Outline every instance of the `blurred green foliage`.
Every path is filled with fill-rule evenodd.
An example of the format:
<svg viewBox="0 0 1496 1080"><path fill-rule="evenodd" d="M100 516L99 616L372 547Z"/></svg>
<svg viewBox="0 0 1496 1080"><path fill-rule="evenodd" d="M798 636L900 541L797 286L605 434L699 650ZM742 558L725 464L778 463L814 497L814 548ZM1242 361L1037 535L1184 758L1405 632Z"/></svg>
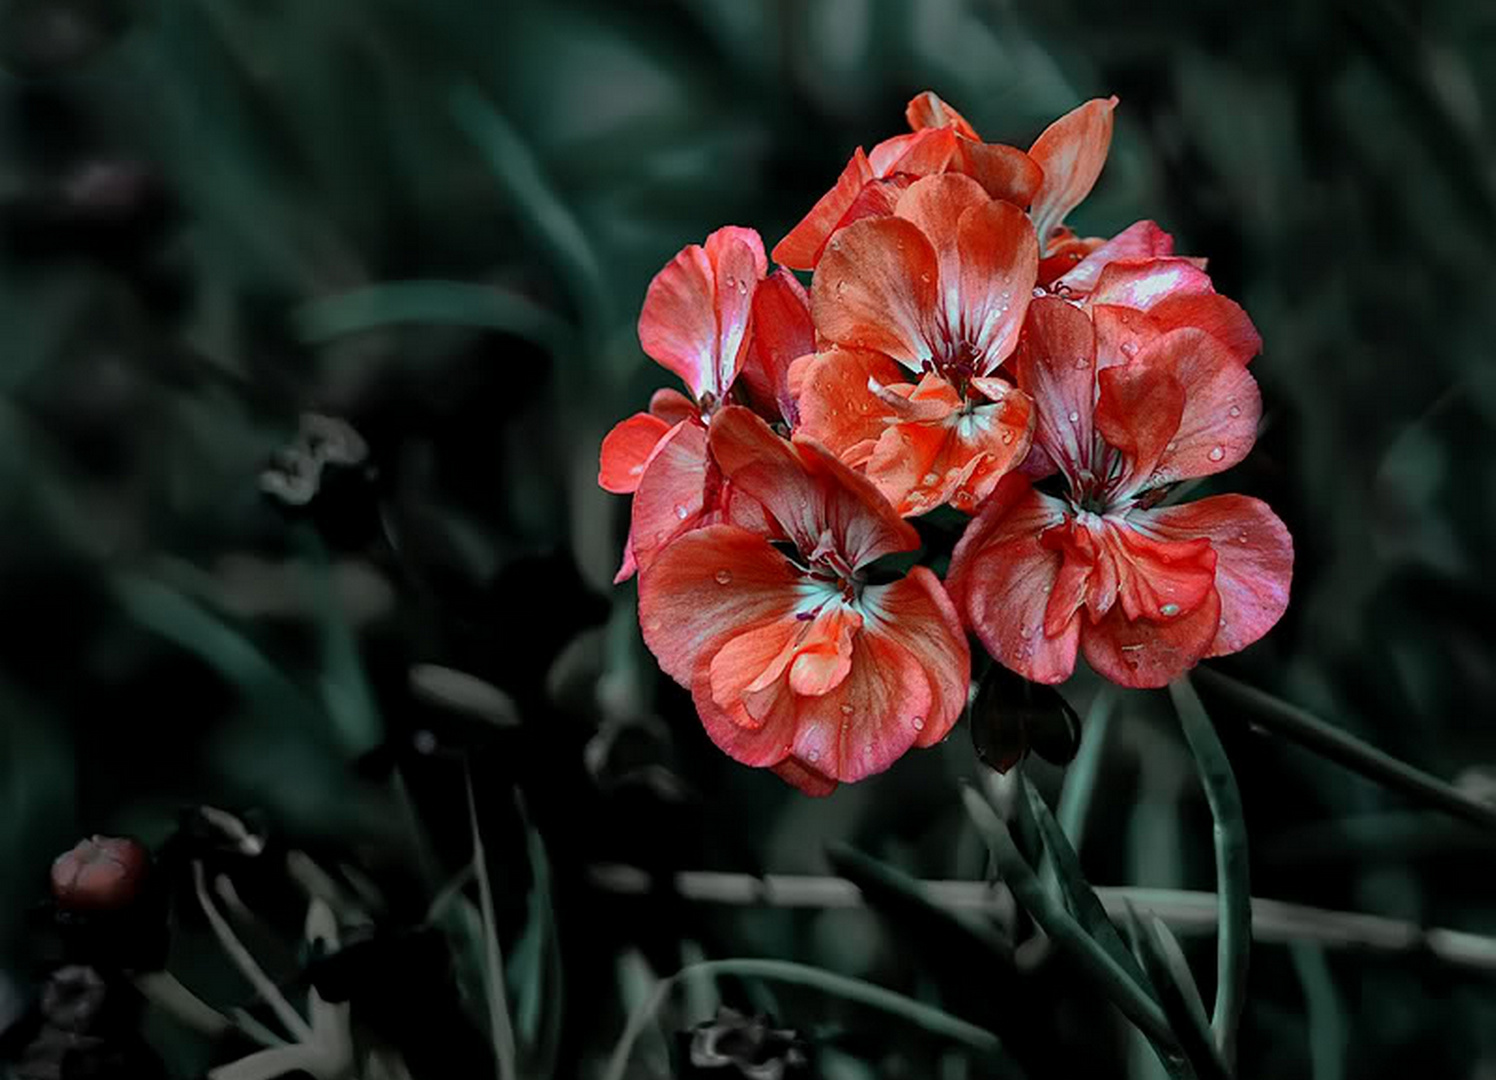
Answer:
<svg viewBox="0 0 1496 1080"><path fill-rule="evenodd" d="M883 985L1001 1034L1029 1076L1150 1075L1118 1019L1059 956L992 957L907 902L820 911L612 896L593 887L591 866L827 873L826 843L849 843L913 877L980 879L986 850L963 814L955 780L978 770L966 733L819 803L723 759L638 641L631 587L612 588L626 508L594 485L600 436L670 378L639 352L632 323L651 273L722 222L757 226L772 245L830 183L853 148L898 131L906 98L933 87L990 138L1025 145L1052 118L1096 93L1121 96L1113 157L1075 226L1107 235L1144 216L1158 220L1258 322L1267 427L1251 459L1213 485L1266 497L1290 525L1298 551L1293 603L1282 625L1228 669L1480 794L1496 760L1496 577L1496 356L1490 280L1496 265L1496 7L1462 0L1018 5L1000 0L662 0L634 4L445 0L6 0L0 6L0 538L0 968L0 1024L29 999L50 961L41 941L47 863L85 832L131 832L159 845L198 803L259 815L272 838L331 869L381 931L351 1010L360 1040L398 1046L415 1077L492 1070L483 999L501 943L522 1061L536 1075L599 1076L630 1010L684 963L732 956L789 959ZM1489 840L1235 723L1231 706L1209 700L1242 790L1255 894L1495 933ZM1428 961L1258 947L1239 1052L1242 1076L1487 1076L1496 1066L1491 979ZM1096 883L1214 888L1208 815L1168 701L1129 693L1117 704L1097 770L1081 860ZM664 1031L709 1020L720 997L813 1037L827 1078L1009 1076L1001 1063L813 989L731 976L683 983L658 1014ZM279 876L253 871L239 884L276 977L306 998L303 911ZM206 999L252 1005L252 994L222 959L189 891L175 903L173 970ZM305 414L340 418L366 443L367 456L306 471ZM146 1029L173 1076L199 1075L223 1050L156 1015ZM463 771L472 770L493 895L489 919L462 873L472 853ZM456 877L461 901L434 924L460 960L418 946L430 903ZM267 467L310 489L305 506L266 495ZM662 1075L668 1042L646 1031L634 1068ZM1060 770L1030 758L1023 768L1051 796ZM1209 945L1184 942L1197 973L1212 973Z"/></svg>

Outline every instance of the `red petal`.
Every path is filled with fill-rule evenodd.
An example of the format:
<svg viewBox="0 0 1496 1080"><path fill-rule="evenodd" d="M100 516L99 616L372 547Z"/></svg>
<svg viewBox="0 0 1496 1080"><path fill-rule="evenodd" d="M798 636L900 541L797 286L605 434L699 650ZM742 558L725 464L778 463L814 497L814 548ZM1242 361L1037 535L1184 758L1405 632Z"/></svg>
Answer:
<svg viewBox="0 0 1496 1080"><path fill-rule="evenodd" d="M1047 634L1044 628L1046 609L1062 563L1062 556L1039 543L1042 533L1065 520L1065 505L1034 490L1024 476L1012 473L1001 482L966 531L953 554L946 585L954 601L991 655L1005 666L1034 682L1062 683L1073 672L1081 620L1073 617L1059 634Z"/></svg>
<svg viewBox="0 0 1496 1080"><path fill-rule="evenodd" d="M835 344L879 351L917 371L932 355L933 330L929 321L937 307L939 272L936 251L919 227L900 217L863 220L840 230L831 240L817 268L811 288L812 315L821 337Z"/></svg>
<svg viewBox="0 0 1496 1080"><path fill-rule="evenodd" d="M1214 474L1228 468L1243 459L1253 446L1261 411L1260 394L1254 379L1221 342L1200 329L1178 329L1164 336L1139 355L1134 364L1107 370L1105 376L1132 368L1161 376L1183 388L1183 408L1176 428L1157 463L1155 476L1145 480L1149 485Z"/></svg>
<svg viewBox="0 0 1496 1080"><path fill-rule="evenodd" d="M1106 368L1098 373L1099 394L1095 412L1095 426L1105 441L1125 454L1127 475L1115 481L1118 492L1131 492L1146 484L1155 475L1155 469L1178 431L1186 403L1186 391L1167 366L1129 363Z"/></svg>
<svg viewBox="0 0 1496 1080"><path fill-rule="evenodd" d="M1163 332L1150 314L1137 309L1101 303L1089 309L1096 336L1096 367L1100 370L1130 361L1161 337Z"/></svg>
<svg viewBox="0 0 1496 1080"><path fill-rule="evenodd" d="M1112 304L1145 310L1170 297L1210 295L1214 291L1209 275L1187 258L1166 257L1143 260L1114 260L1102 268L1087 304Z"/></svg>
<svg viewBox="0 0 1496 1080"><path fill-rule="evenodd" d="M1173 255L1173 237L1152 221L1144 220L1135 223L1091 251L1069 271L1059 278L1055 284L1079 293L1088 293L1094 288L1103 269L1112 261L1149 259Z"/></svg>
<svg viewBox="0 0 1496 1080"><path fill-rule="evenodd" d="M708 667L712 699L734 722L751 729L761 727L765 718L771 713L781 687L777 685L794 655L794 644L802 629L794 619L775 619L736 634L711 656Z"/></svg>
<svg viewBox="0 0 1496 1080"><path fill-rule="evenodd" d="M839 349L818 354L797 368L799 423L796 431L820 443L853 468L862 466L896 414L885 397L870 388L904 384L904 370L881 353L852 349Z"/></svg>
<svg viewBox="0 0 1496 1080"><path fill-rule="evenodd" d="M719 649L733 638L779 619L793 626L794 586L799 576L789 562L763 538L729 525L712 525L684 535L660 553L659 557L641 571L639 587L639 618L645 641L668 676L690 687L698 666L705 668Z"/></svg>
<svg viewBox="0 0 1496 1080"><path fill-rule="evenodd" d="M959 226L961 323L967 339L981 356L979 374L989 375L1014 351L1031 298L1037 273L1038 247L1031 223L1023 211L1009 202L992 201L963 213Z"/></svg>
<svg viewBox="0 0 1496 1080"><path fill-rule="evenodd" d="M702 524L709 467L706 430L698 423L681 422L661 439L645 466L633 501L631 519L631 551L639 568L646 569L662 549L682 534Z"/></svg>
<svg viewBox="0 0 1496 1080"><path fill-rule="evenodd" d="M598 485L611 492L621 494L633 492L638 486L647 461L656 446L672 426L650 413L638 413L616 424L601 443Z"/></svg>
<svg viewBox="0 0 1496 1080"><path fill-rule="evenodd" d="M958 247L958 232L962 216L967 210L992 202L984 190L971 178L957 174L940 174L917 180L902 194L895 208L895 215L917 225L936 253L940 278L940 297L945 308L949 325L958 326L959 308L955 302L962 284L961 253Z"/></svg>
<svg viewBox="0 0 1496 1080"><path fill-rule="evenodd" d="M809 298L803 286L789 271L781 268L760 283L753 297L753 320L749 351L741 375L755 402L792 425L797 422L795 403L787 385L789 365L800 356L815 352L814 329L810 316Z"/></svg>
<svg viewBox="0 0 1496 1080"><path fill-rule="evenodd" d="M1195 610L1164 623L1145 620L1129 621L1118 604L1100 623L1086 627L1082 636L1082 649L1090 666L1110 681L1129 688L1153 688L1165 686L1197 663L1205 654L1215 634L1220 615L1220 599L1212 589Z"/></svg>
<svg viewBox="0 0 1496 1080"><path fill-rule="evenodd" d="M863 188L874 176L861 146L854 153L833 188L820 198L811 210L773 249L773 259L784 266L808 271L815 267L827 242Z"/></svg>
<svg viewBox="0 0 1496 1080"><path fill-rule="evenodd" d="M1014 147L1001 144L990 144L963 138L957 140L956 156L950 167L975 179L992 198L1004 200L1020 207L1028 206L1042 183L1043 172L1039 165L1026 153Z"/></svg>
<svg viewBox="0 0 1496 1080"><path fill-rule="evenodd" d="M649 412L672 426L683 420L700 421L701 411L694 401L673 389L663 388L652 394L649 405Z"/></svg>
<svg viewBox="0 0 1496 1080"><path fill-rule="evenodd" d="M1112 135L1113 113L1118 98L1091 100L1057 120L1043 132L1028 152L1044 172L1043 182L1034 197L1031 212L1042 250L1053 229L1062 224L1067 214L1089 194L1105 163Z"/></svg>
<svg viewBox="0 0 1496 1080"><path fill-rule="evenodd" d="M825 797L834 792L838 785L837 781L829 777L797 758L790 757L771 767L772 771L782 779L810 797Z"/></svg>
<svg viewBox="0 0 1496 1080"><path fill-rule="evenodd" d="M843 682L851 670L853 638L862 627L862 618L855 612L839 604L827 604L802 635L790 667L788 688L799 696L820 696L831 692Z"/></svg>
<svg viewBox="0 0 1496 1080"><path fill-rule="evenodd" d="M762 420L744 407L732 406L719 411L711 424L710 441L712 453L727 480L762 503L804 553L814 550L829 536L840 554L856 568L885 554L919 547L918 533L900 518L872 484L816 444L798 439L793 444L778 437Z"/></svg>
<svg viewBox="0 0 1496 1080"><path fill-rule="evenodd" d="M970 139L979 139L977 132L961 114L932 91L927 90L912 98L906 107L905 116L912 130L916 132L924 128L953 127L958 134Z"/></svg>
<svg viewBox="0 0 1496 1080"><path fill-rule="evenodd" d="M722 398L731 387L742 364L746 349L750 315L757 284L767 272L767 261L759 234L751 229L729 226L714 231L706 240L705 251L715 270L715 305L718 331L717 354L717 396Z"/></svg>
<svg viewBox="0 0 1496 1080"><path fill-rule="evenodd" d="M930 746L943 740L966 706L970 674L969 646L956 609L935 575L925 567L914 567L905 578L887 585L866 588L861 603L866 613L863 634L881 634L915 657L927 677L932 695L929 709L917 731L916 746Z"/></svg>
<svg viewBox="0 0 1496 1080"><path fill-rule="evenodd" d="M1234 301L1222 295L1213 293L1208 295L1178 295L1166 297L1149 310L1149 314L1162 331L1185 327L1199 327L1224 344L1238 362L1245 364L1261 352L1262 339L1245 311Z"/></svg>
<svg viewBox="0 0 1496 1080"><path fill-rule="evenodd" d="M1117 600L1128 620L1147 619L1162 622L1175 620L1197 608L1212 590L1215 576L1216 557L1208 542L1201 540L1163 541L1151 538L1126 525L1107 520L1102 539L1107 553L1113 560L1117 574Z"/></svg>
<svg viewBox="0 0 1496 1080"><path fill-rule="evenodd" d="M881 178L900 173L921 177L938 174L945 170L956 150L957 135L950 127L925 129L885 140L875 146L868 157L874 176Z"/></svg>
<svg viewBox="0 0 1496 1080"><path fill-rule="evenodd" d="M1261 638L1280 618L1288 604L1293 562L1293 540L1281 520L1260 500L1238 495L1222 495L1187 504L1134 513L1128 518L1140 531L1172 541L1208 537L1217 555L1215 583L1221 602L1219 627L1207 655L1216 656L1237 652Z"/></svg>
<svg viewBox="0 0 1496 1080"><path fill-rule="evenodd" d="M1095 361L1096 345L1091 319L1074 305L1057 298L1047 297L1034 300L1029 308L1025 332L1012 364L1018 385L1033 398L1038 416L1034 441L1076 484L1081 474L1091 469L1096 385Z"/></svg>

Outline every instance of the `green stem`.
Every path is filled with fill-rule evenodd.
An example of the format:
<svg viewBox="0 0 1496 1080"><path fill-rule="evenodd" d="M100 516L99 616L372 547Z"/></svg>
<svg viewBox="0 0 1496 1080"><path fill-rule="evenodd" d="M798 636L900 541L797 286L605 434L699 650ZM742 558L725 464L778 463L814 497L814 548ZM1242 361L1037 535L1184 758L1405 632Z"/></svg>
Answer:
<svg viewBox="0 0 1496 1080"><path fill-rule="evenodd" d="M508 1008L505 980L505 971L494 911L493 896L477 814L471 771L464 767L473 853L471 865L477 880L485 957L486 984L491 1038L494 1049L499 1080L516 1080L516 1056L514 1034Z"/></svg>
<svg viewBox="0 0 1496 1080"><path fill-rule="evenodd" d="M1099 773L1106 740L1115 714L1118 695L1109 683L1098 692L1087 715L1077 756L1067 770L1056 813L1059 824L1077 853L1082 848L1086 820Z"/></svg>
<svg viewBox="0 0 1496 1080"><path fill-rule="evenodd" d="M1182 676L1168 687L1188 743L1194 755L1212 816L1219 903L1218 967L1217 988L1211 1024L1228 1069L1234 1065L1237 1033L1245 1003L1252 934L1250 880L1246 830L1240 796L1232 769L1216 731L1187 676Z"/></svg>
<svg viewBox="0 0 1496 1080"><path fill-rule="evenodd" d="M1195 670L1201 682L1247 706L1253 711L1253 723L1387 787L1484 828L1496 831L1496 807L1471 797L1450 784L1401 761L1300 708L1222 674L1202 667Z"/></svg>
<svg viewBox="0 0 1496 1080"><path fill-rule="evenodd" d="M765 979L805 986L900 1017L926 1030L966 1044L981 1052L991 1054L1000 1050L999 1040L992 1033L933 1007L871 983L793 962L767 959L726 959L689 965L659 983L652 994L632 1014L611 1058L604 1080L622 1080L637 1039L662 1005L675 984L685 978L733 976Z"/></svg>
<svg viewBox="0 0 1496 1080"><path fill-rule="evenodd" d="M1345 1073L1346 1024L1344 1014L1322 947L1306 942L1293 942L1289 947L1290 956L1304 991L1312 1080L1343 1080Z"/></svg>

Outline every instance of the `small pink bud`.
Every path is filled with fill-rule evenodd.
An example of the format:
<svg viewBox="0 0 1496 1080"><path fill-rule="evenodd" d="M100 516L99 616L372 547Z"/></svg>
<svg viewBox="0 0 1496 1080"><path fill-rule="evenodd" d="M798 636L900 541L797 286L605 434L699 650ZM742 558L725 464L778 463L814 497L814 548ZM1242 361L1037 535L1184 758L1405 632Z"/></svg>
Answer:
<svg viewBox="0 0 1496 1080"><path fill-rule="evenodd" d="M52 893L61 907L82 911L103 911L119 909L129 904L139 893L149 868L149 853L139 842L128 838L96 836L83 840L54 861L51 872Z"/></svg>

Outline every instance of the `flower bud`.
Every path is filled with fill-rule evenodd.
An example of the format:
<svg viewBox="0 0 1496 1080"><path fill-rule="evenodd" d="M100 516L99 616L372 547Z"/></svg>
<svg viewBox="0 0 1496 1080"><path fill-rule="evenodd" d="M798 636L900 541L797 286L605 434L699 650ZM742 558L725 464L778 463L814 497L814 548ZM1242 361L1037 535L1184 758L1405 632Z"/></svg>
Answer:
<svg viewBox="0 0 1496 1080"><path fill-rule="evenodd" d="M75 911L98 912L119 910L129 905L140 893L150 865L149 854L141 844L130 838L95 836L81 841L71 850L54 861L51 872L52 893L61 907Z"/></svg>

